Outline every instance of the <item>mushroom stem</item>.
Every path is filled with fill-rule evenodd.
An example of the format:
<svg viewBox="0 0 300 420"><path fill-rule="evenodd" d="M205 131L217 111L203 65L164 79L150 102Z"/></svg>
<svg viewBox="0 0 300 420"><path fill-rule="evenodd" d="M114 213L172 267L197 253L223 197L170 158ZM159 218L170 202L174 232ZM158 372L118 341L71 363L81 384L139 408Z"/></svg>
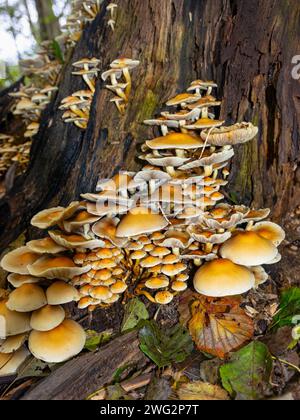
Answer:
<svg viewBox="0 0 300 420"><path fill-rule="evenodd" d="M246 231L251 231L253 226L254 226L254 221L249 221L246 227Z"/></svg>
<svg viewBox="0 0 300 420"><path fill-rule="evenodd" d="M174 168L175 167L167 166L166 169L167 173L171 176L173 177L176 176L176 172Z"/></svg>
<svg viewBox="0 0 300 420"><path fill-rule="evenodd" d="M128 98L130 94L131 90L131 86L132 86L131 82L131 78L130 74L129 69L130 68L127 67L123 68L123 74L125 79L128 84L125 90L125 93L127 97Z"/></svg>
<svg viewBox="0 0 300 420"><path fill-rule="evenodd" d="M194 259L193 261L195 266L199 267L203 264L202 263L201 259Z"/></svg>
<svg viewBox="0 0 300 420"><path fill-rule="evenodd" d="M95 87L94 83L90 80L87 74L84 74L83 77L83 79L86 83L90 89L92 93L95 93Z"/></svg>
<svg viewBox="0 0 300 420"><path fill-rule="evenodd" d="M173 254L177 255L178 257L180 254L180 249L177 247L176 247L172 249Z"/></svg>
<svg viewBox="0 0 300 420"><path fill-rule="evenodd" d="M208 113L208 109L206 106L204 109L203 107L201 114L202 118L207 118L209 117Z"/></svg>
<svg viewBox="0 0 300 420"><path fill-rule="evenodd" d="M176 149L175 152L176 152L176 156L181 157L179 158L183 158L185 157L185 153L184 150L178 149Z"/></svg>
<svg viewBox="0 0 300 420"><path fill-rule="evenodd" d="M209 166L205 166L204 169L204 176L206 177L210 177L212 175L213 171L213 166L211 165L207 165Z"/></svg>
<svg viewBox="0 0 300 420"><path fill-rule="evenodd" d="M169 133L167 125L163 125L162 124L161 129L163 136L165 136Z"/></svg>
<svg viewBox="0 0 300 420"><path fill-rule="evenodd" d="M206 243L205 246L205 252L209 253L207 254L211 253L211 252L213 248L213 244L211 243Z"/></svg>
<svg viewBox="0 0 300 420"><path fill-rule="evenodd" d="M216 168L213 172L213 179L216 180L218 175L218 171Z"/></svg>
<svg viewBox="0 0 300 420"><path fill-rule="evenodd" d="M156 181L153 179L152 178L149 182L149 190L150 196L156 189Z"/></svg>

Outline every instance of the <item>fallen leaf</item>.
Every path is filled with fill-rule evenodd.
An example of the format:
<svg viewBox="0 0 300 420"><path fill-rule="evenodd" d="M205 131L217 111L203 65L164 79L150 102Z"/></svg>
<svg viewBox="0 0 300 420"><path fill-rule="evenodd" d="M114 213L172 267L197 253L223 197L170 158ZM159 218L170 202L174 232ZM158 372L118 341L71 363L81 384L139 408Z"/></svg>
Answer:
<svg viewBox="0 0 300 420"><path fill-rule="evenodd" d="M230 362L223 365L220 369L220 373L223 387L228 391L231 396L241 400L257 400L263 398L266 390L269 386L269 381L273 364L272 357L267 347L262 342L255 341L232 355Z"/></svg>
<svg viewBox="0 0 300 420"><path fill-rule="evenodd" d="M239 348L253 337L254 333L254 327L252 319L248 316L240 306L241 299L237 297L216 299L200 296L192 303L191 310L192 317L188 324L190 333L199 350L210 355L216 356L222 359L230 352Z"/></svg>
<svg viewBox="0 0 300 420"><path fill-rule="evenodd" d="M171 365L173 363L179 363L185 360L186 357L191 354L193 348L193 344L190 336L187 330L179 324L170 329L161 330L155 321L145 321L144 324L139 333L140 343L140 347L143 352L147 356L160 368Z"/></svg>
<svg viewBox="0 0 300 420"><path fill-rule="evenodd" d="M97 350L97 349L100 345L105 343L109 341L113 333L113 330L109 330L99 333L93 330L87 330L86 333L87 336L85 345L85 349L92 352Z"/></svg>
<svg viewBox="0 0 300 420"><path fill-rule="evenodd" d="M284 326L289 326L293 325L293 319L296 315L300 315L300 288L295 287L284 291L281 296L280 304L279 309L272 322L271 329L277 329Z"/></svg>
<svg viewBox="0 0 300 420"><path fill-rule="evenodd" d="M121 332L124 332L130 330L134 328L138 325L141 320L146 320L149 318L149 314L146 307L142 301L141 301L137 298L133 298L126 304L125 308L125 312L121 327Z"/></svg>
<svg viewBox="0 0 300 420"><path fill-rule="evenodd" d="M230 400L228 393L218 385L214 385L199 381L195 381L197 382L182 383L177 390L176 393L178 395L178 399L183 400Z"/></svg>

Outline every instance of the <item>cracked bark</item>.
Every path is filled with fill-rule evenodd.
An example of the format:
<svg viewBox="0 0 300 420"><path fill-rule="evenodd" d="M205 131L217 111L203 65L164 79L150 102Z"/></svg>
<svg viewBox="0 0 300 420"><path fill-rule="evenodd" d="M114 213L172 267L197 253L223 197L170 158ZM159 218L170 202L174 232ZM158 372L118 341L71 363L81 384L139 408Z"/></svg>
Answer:
<svg viewBox="0 0 300 420"><path fill-rule="evenodd" d="M155 0L120 0L115 33L107 26L108 17L105 10L108 1L104 0L102 11L93 23L87 27L80 42L76 47L71 62L87 56L101 57L101 72L108 68L110 62L121 55L140 59L142 64L133 71L133 89L128 109L124 117L120 116L109 101L111 93L105 90L102 81L98 81L88 128L85 133L73 126L63 124L58 106L63 97L84 86L80 79L71 75L71 63L66 65L58 94L44 114L40 132L33 143L31 163L26 174L18 179L13 188L0 203L0 248L3 249L26 228L32 215L44 208L69 202L79 197L80 193L94 189L98 176L107 177L122 169L137 170L136 148L140 142L153 136L153 130L143 126L141 121L161 111L164 103L169 97L183 89L195 78L215 79L221 88L217 96L224 97L221 113L228 123L244 120L252 121L260 126L260 134L257 141L237 148L229 190L236 193L239 201L274 208L274 219L281 219L288 208L296 202L299 185L295 180L299 158L300 84L291 77L292 57L298 53L300 3L289 0L211 0L173 0L162 2Z"/></svg>

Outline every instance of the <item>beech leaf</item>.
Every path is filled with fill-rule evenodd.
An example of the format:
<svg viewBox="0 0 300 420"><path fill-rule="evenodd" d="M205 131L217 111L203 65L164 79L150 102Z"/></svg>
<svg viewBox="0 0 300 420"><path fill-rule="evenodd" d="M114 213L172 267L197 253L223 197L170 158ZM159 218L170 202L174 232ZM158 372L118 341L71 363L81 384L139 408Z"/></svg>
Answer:
<svg viewBox="0 0 300 420"><path fill-rule="evenodd" d="M188 324L190 333L198 349L199 350L210 355L216 356L222 359L229 353L240 348L244 344L252 339L254 332L253 320L248 316L240 306L242 300L238 297L218 298L208 298L200 295L191 305L191 311L192 317Z"/></svg>
<svg viewBox="0 0 300 420"><path fill-rule="evenodd" d="M255 341L232 355L230 362L221 366L220 371L223 387L228 391L231 396L244 400L257 400L264 397L264 392L268 387L273 364L272 357L266 345L260 342Z"/></svg>

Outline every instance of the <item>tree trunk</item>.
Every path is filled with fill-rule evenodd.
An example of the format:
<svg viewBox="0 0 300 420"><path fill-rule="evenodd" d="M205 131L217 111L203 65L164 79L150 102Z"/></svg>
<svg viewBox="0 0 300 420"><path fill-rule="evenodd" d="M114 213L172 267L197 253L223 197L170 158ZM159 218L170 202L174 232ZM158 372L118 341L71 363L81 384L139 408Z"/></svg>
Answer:
<svg viewBox="0 0 300 420"><path fill-rule="evenodd" d="M38 14L39 31L40 39L41 41L52 40L57 36L58 36L60 32L60 28L58 20L54 13L53 8L53 4L52 0L35 0L36 9Z"/></svg>
<svg viewBox="0 0 300 420"><path fill-rule="evenodd" d="M158 113L168 98L187 87L196 78L215 79L220 87L219 96L225 96L221 113L228 123L245 120L259 124L260 132L257 141L237 148L229 191L236 193L239 201L273 207L276 218L280 219L296 199L299 184L295 183L296 170L299 159L300 83L291 78L292 58L298 52L300 3L292 0L170 0L161 2L157 0L118 0L116 27L113 33L108 26L106 7L109 1L104 0L101 12L92 24L87 27L71 58L73 62L87 56L100 58L101 71L108 69L110 62L121 56L139 59L142 64L132 72L133 89L126 114L121 117L110 100L112 96L99 78L88 128L85 133L71 124L64 124L58 106L64 97L85 86L80 78L71 75L71 62L65 68L58 94L44 114L39 134L33 144L31 162L27 173L18 179L14 187L0 203L0 248L4 248L26 228L32 215L44 208L60 204L64 205L79 197L80 193L94 190L98 177L109 177L121 169L137 169L140 164L136 159L138 144L153 136L153 130L142 125L143 120Z"/></svg>

